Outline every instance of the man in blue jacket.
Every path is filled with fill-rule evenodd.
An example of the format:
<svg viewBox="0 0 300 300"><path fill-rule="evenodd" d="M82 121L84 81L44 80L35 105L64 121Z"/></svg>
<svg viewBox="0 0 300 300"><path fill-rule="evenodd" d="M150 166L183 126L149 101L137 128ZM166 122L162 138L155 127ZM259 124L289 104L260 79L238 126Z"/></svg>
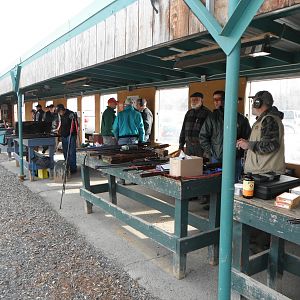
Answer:
<svg viewBox="0 0 300 300"><path fill-rule="evenodd" d="M119 145L132 144L136 144L139 142L144 142L145 134L144 126L142 117L140 113L134 109L133 104L133 100L127 98L124 103L124 110L119 113L115 120L113 124L113 132L116 139Z"/></svg>

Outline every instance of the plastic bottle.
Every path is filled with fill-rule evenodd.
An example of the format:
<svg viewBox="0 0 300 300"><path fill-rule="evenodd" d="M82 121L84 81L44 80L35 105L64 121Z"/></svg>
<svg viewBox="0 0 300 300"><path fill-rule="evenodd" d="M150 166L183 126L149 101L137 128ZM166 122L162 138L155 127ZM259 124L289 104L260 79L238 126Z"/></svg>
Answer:
<svg viewBox="0 0 300 300"><path fill-rule="evenodd" d="M254 192L254 178L252 177L252 173L246 173L248 174L244 176L243 181L243 189L242 193L244 198L249 199L253 198Z"/></svg>

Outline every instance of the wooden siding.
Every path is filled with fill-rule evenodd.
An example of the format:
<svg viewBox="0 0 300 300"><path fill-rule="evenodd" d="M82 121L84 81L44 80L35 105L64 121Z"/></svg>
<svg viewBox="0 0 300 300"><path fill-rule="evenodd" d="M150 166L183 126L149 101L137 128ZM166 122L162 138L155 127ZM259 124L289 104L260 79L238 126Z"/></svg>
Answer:
<svg viewBox="0 0 300 300"><path fill-rule="evenodd" d="M181 0L170 0L170 40L171 40L183 37L188 35L188 31L189 25L188 27L189 19L189 9L185 2Z"/></svg>
<svg viewBox="0 0 300 300"><path fill-rule="evenodd" d="M126 38L125 36L126 42L125 48L126 50L126 54L134 52L138 50L138 35L139 27L138 20L139 20L138 16L139 10L138 1L137 1L127 7L126 10L127 17L126 18Z"/></svg>
<svg viewBox="0 0 300 300"><path fill-rule="evenodd" d="M105 20L67 41L62 45L55 49L48 52L42 57L37 59L24 67L21 73L21 78L20 87L24 87L32 84L94 65L147 48L176 39L180 39L190 35L196 34L205 31L204 27L194 15L183 0L171 0L155 1L155 6L159 11L158 15L153 9L149 0L138 0L127 7L117 12ZM300 0L266 0L258 13L265 13L270 11L297 4ZM215 18L223 25L227 19L227 0L215 0Z"/></svg>
<svg viewBox="0 0 300 300"><path fill-rule="evenodd" d="M156 5L157 8L159 12L158 14L154 13L153 18L153 45L155 45L169 41L170 37L170 4L169 0L165 0L167 1L159 1Z"/></svg>
<svg viewBox="0 0 300 300"><path fill-rule="evenodd" d="M9 92L13 90L12 79L11 81L11 77L10 75L5 77L0 80L0 94L4 94Z"/></svg>

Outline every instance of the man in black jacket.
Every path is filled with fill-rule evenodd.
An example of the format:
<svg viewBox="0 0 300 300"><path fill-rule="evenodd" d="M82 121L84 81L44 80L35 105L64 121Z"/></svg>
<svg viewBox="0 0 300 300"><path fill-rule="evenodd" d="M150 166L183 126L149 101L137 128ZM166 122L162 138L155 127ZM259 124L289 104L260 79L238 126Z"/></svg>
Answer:
<svg viewBox="0 0 300 300"><path fill-rule="evenodd" d="M211 113L211 111L203 105L203 94L199 92L195 92L190 97L191 104L191 108L185 115L179 140L179 149L182 150L184 149L184 145L186 145L185 153L188 155L193 155L201 157L204 155L199 138L199 134L202 126L205 120Z"/></svg>
<svg viewBox="0 0 300 300"><path fill-rule="evenodd" d="M39 104L37 104L36 107L36 112L34 116L34 121L38 122L42 122L44 118L44 112L41 105Z"/></svg>
<svg viewBox="0 0 300 300"><path fill-rule="evenodd" d="M142 117L145 131L145 135L144 140L146 142L150 141L150 137L152 129L153 121L153 115L149 108L147 106L147 100L141 98L136 101L136 106L137 110L141 112Z"/></svg>
<svg viewBox="0 0 300 300"><path fill-rule="evenodd" d="M73 112L65 108L63 104L58 104L56 109L58 114L60 115L61 121L61 132L62 142L63 154L66 161L68 157L68 165L70 169L71 174L77 172L76 155L76 141L78 129L78 122L76 113Z"/></svg>
<svg viewBox="0 0 300 300"><path fill-rule="evenodd" d="M200 142L204 150L211 158L211 162L222 162L223 150L223 140L224 118L224 113L225 91L215 91L213 95L214 103L216 108L213 112L205 121L200 132ZM251 128L248 119L244 116L238 112L237 119L237 139L243 138L248 139L251 132ZM236 182L238 181L241 175L242 171L241 159L244 155L243 149L238 149L236 155Z"/></svg>

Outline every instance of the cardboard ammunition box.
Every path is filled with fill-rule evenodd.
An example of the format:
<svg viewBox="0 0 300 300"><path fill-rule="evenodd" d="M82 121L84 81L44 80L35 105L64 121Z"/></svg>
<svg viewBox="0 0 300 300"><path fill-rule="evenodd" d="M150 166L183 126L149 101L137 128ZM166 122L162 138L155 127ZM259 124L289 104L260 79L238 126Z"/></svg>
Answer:
<svg viewBox="0 0 300 300"><path fill-rule="evenodd" d="M183 177L198 176L203 174L203 158L194 156L190 156L190 158L188 159L181 159L177 157L175 158L170 158L170 175L176 177L182 176Z"/></svg>
<svg viewBox="0 0 300 300"><path fill-rule="evenodd" d="M276 197L275 206L283 208L290 209L294 208L298 206L300 202L300 196L296 194L284 192Z"/></svg>

